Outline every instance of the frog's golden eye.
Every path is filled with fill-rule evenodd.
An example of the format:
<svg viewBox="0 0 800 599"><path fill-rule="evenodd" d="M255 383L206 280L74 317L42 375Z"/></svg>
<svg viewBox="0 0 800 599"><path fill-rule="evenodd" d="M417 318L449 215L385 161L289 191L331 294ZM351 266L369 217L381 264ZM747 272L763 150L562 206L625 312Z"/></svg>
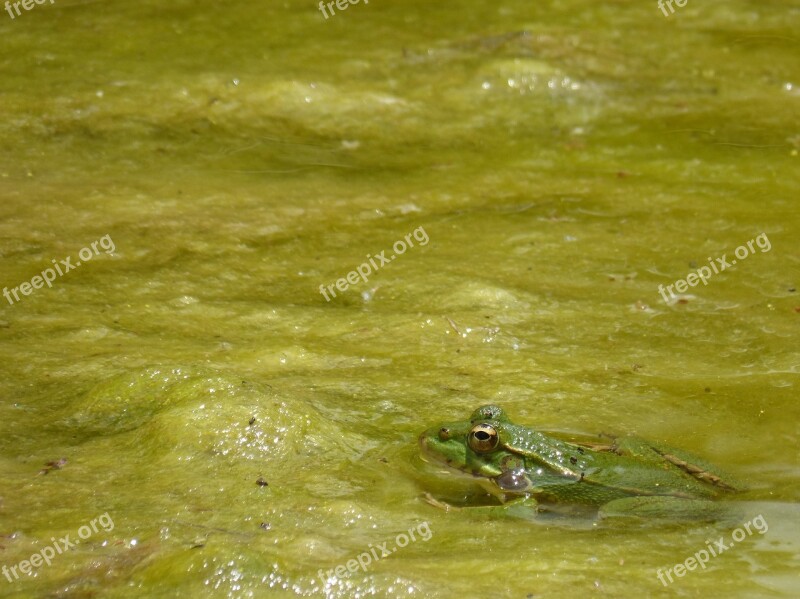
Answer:
<svg viewBox="0 0 800 599"><path fill-rule="evenodd" d="M471 429L468 438L468 442L471 449L478 453L484 453L489 452L495 449L499 442L499 437L497 431L493 426L486 424L478 424Z"/></svg>

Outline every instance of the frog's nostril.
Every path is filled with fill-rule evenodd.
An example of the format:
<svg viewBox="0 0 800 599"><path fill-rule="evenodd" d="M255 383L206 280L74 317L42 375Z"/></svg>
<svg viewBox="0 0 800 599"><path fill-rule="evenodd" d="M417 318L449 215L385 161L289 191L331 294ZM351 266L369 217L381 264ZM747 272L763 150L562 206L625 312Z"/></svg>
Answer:
<svg viewBox="0 0 800 599"><path fill-rule="evenodd" d="M442 427L439 432L439 436L440 440L448 440L450 437L450 432L448 428L446 427Z"/></svg>

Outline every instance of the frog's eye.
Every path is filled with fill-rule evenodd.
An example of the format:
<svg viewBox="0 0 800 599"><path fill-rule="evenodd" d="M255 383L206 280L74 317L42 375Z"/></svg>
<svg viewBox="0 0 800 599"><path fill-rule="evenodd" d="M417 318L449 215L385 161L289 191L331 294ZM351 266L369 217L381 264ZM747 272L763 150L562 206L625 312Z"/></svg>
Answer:
<svg viewBox="0 0 800 599"><path fill-rule="evenodd" d="M492 451L497 447L499 440L498 434L496 430L493 426L486 424L478 424L472 428L468 436L468 442L471 449L478 453L484 453Z"/></svg>

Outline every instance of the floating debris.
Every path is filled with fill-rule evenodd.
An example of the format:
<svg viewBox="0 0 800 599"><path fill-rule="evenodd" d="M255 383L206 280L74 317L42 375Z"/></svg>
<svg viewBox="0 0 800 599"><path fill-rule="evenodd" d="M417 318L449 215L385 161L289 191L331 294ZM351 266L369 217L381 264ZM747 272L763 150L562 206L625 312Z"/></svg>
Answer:
<svg viewBox="0 0 800 599"><path fill-rule="evenodd" d="M51 470L60 470L65 466L67 462L67 458L61 458L56 461L51 461L46 463L45 468L39 471L39 475L44 475L48 474Z"/></svg>

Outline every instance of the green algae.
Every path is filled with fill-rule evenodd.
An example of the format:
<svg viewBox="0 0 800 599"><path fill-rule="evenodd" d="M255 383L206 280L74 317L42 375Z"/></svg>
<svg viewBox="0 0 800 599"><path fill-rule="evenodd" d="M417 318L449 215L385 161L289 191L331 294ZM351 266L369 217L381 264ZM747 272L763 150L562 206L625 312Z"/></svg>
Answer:
<svg viewBox="0 0 800 599"><path fill-rule="evenodd" d="M794 2L690 3L667 19L653 6L579 2L440 5L370 1L324 21L313 3L82 3L59 0L0 23L4 98L0 132L0 285L14 287L108 233L117 247L11 305L0 314L0 565L12 566L106 512L115 523L21 580L0 579L1 596L452 596L473 593L566 597L585 590L613 596L795 596L797 552L798 193L798 5ZM640 435L688 449L746 481L750 490L740 497L745 521L763 513L770 531L752 537L666 588L655 575L731 531L728 524L604 526L581 523L481 520L435 510L421 499L425 491L453 503L484 499L472 483L442 476L416 456L416 435L435 422L453 419L489 401L544 429ZM762 233L773 245L689 291L686 303L664 304L657 290ZM327 303L318 291L421 225L431 237ZM433 533L354 573L321 581L323 573L426 521ZM62 468L41 471L63 457Z"/></svg>

